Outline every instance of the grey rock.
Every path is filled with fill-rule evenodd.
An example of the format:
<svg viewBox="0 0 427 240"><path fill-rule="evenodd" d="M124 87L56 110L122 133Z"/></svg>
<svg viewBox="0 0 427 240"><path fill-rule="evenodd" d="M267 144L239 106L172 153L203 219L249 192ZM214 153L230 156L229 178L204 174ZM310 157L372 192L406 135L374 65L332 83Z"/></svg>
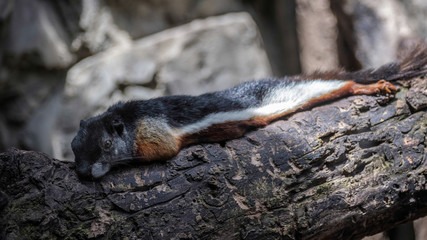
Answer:
<svg viewBox="0 0 427 240"><path fill-rule="evenodd" d="M0 20L3 20L9 16L12 10L14 1L12 0L1 0L0 3Z"/></svg>
<svg viewBox="0 0 427 240"><path fill-rule="evenodd" d="M36 65L41 65L50 68L67 66L72 62L74 58L68 47L66 33L63 27L59 24L60 20L51 5L43 1L35 0L15 0L10 21L10 25L5 48L7 53L19 59L23 55L32 56L32 63Z"/></svg>
<svg viewBox="0 0 427 240"><path fill-rule="evenodd" d="M271 76L271 72L269 64L263 48L261 46L261 41L256 26L251 19L249 15L241 13L242 14L230 14L220 17L194 21L183 28L186 33L183 37L179 31L171 31L170 34L175 40L173 48L181 53L171 57L159 71L158 82L167 85L170 94L199 94L205 92L224 89L248 80Z"/></svg>
<svg viewBox="0 0 427 240"><path fill-rule="evenodd" d="M111 11L114 21L120 29L126 31L134 39L138 39L184 23L196 18L206 17L245 10L240 0L179 0L153 0L137 1L139 0L128 1L124 5L122 1L114 0L106 0L105 4Z"/></svg>
<svg viewBox="0 0 427 240"><path fill-rule="evenodd" d="M25 0L17 0L12 2L4 1L0 3L0 20L10 15L10 21L6 22L5 27L5 52L15 65L22 65L22 59L27 60L23 62L30 66L39 66L50 69L53 68L67 68L77 60L84 57L101 51L130 39L128 34L117 27L114 21L109 8L100 0L58 1Z"/></svg>
<svg viewBox="0 0 427 240"><path fill-rule="evenodd" d="M163 95L165 91L162 89L151 89L143 87L135 86L125 87L124 91L120 97L121 100L132 100L145 99L149 99L159 97Z"/></svg>
<svg viewBox="0 0 427 240"><path fill-rule="evenodd" d="M298 27L298 35L301 47L300 52L300 58L302 71L305 73L309 73L321 70L321 71L334 70L339 67L337 44L337 20L330 8L330 4L329 0L320 0L316 1L304 0L296 0L296 6L297 4L296 12Z"/></svg>
<svg viewBox="0 0 427 240"><path fill-rule="evenodd" d="M35 149L44 152L48 154L53 154L52 141L53 132L58 113L60 112L62 95L61 92L57 92L47 100L32 116L29 120L22 133L21 134L26 137L22 137L25 146L29 149Z"/></svg>
<svg viewBox="0 0 427 240"><path fill-rule="evenodd" d="M139 56L133 55L129 55L129 56L119 59L123 64L123 74L125 78L120 80L121 83L128 85L141 85L150 83L153 79L157 69L157 63L149 59L145 58L139 58Z"/></svg>
<svg viewBox="0 0 427 240"><path fill-rule="evenodd" d="M83 29L82 33L77 36L73 41L71 46L74 51L81 51L82 48L87 48L91 54L97 53L105 50L113 46L121 44L130 41L129 34L125 31L121 30L115 23L110 8L104 5L104 1L98 0L82 0L82 9L79 21L80 28Z"/></svg>
<svg viewBox="0 0 427 240"><path fill-rule="evenodd" d="M404 1L402 0L400 1L403 6L407 16L409 25L410 25L414 32L414 34L425 41L427 41L427 1L419 0L406 0Z"/></svg>
<svg viewBox="0 0 427 240"><path fill-rule="evenodd" d="M357 45L356 53L359 60L364 67L377 67L388 62L397 57L397 51L401 42L406 38L410 38L417 35L414 26L409 24L407 15L401 1L395 0L381 0L377 1L363 0L348 0L345 8L346 12L354 18L354 28Z"/></svg>

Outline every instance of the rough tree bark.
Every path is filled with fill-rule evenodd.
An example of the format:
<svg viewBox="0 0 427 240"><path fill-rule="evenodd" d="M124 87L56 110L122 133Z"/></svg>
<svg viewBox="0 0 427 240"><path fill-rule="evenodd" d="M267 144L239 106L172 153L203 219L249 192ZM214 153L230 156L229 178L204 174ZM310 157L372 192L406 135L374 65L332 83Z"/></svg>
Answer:
<svg viewBox="0 0 427 240"><path fill-rule="evenodd" d="M418 78L407 82L395 98L385 102L374 96L354 96L298 113L262 129L250 133L241 138L223 143L196 145L183 150L178 156L166 162L125 167L116 170L97 182L79 181L73 169L73 164L55 160L44 154L13 149L0 155L0 238L11 239L91 238L132 239L356 239L388 229L398 224L427 214L427 138L427 79Z"/></svg>

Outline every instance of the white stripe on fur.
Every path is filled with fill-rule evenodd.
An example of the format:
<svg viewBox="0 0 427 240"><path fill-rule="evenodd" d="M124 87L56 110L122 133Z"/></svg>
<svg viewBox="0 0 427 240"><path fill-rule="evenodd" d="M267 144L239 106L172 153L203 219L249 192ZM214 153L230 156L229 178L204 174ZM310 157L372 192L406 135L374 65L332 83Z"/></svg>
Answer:
<svg viewBox="0 0 427 240"><path fill-rule="evenodd" d="M249 119L258 116L266 116L278 114L294 109L306 103L311 100L338 89L345 85L346 81L338 80L314 80L310 81L306 81L286 83L286 82L277 86L265 96L260 106L239 111L219 112L210 114L198 122L185 126L180 129L182 134L192 134L207 128L212 125L232 121L248 120Z"/></svg>

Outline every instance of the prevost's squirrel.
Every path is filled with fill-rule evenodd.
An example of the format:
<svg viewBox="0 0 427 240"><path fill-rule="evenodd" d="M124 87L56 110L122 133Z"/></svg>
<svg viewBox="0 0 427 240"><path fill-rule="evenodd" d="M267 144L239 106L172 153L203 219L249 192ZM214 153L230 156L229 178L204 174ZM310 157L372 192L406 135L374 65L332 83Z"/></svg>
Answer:
<svg viewBox="0 0 427 240"><path fill-rule="evenodd" d="M80 122L80 128L72 143L72 147L75 157L76 170L79 176L87 178L99 178L106 174L112 167L130 161L140 161L147 162L171 158L177 154L181 148L191 144L206 142L217 142L240 137L249 130L265 126L277 119L288 114L306 109L325 102L351 95L366 94L392 94L398 89L388 81L407 79L426 74L427 70L427 49L423 44L415 48L408 56L401 61L385 65L375 69L369 69L352 72L337 71L279 78L265 79L243 83L227 90L203 94L198 96L169 96L145 100L122 102L115 104L102 114Z"/></svg>

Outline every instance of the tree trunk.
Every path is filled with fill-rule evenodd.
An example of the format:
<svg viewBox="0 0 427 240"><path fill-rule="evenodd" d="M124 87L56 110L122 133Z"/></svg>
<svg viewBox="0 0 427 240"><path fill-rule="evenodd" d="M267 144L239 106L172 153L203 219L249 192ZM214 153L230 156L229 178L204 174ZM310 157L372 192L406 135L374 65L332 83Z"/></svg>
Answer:
<svg viewBox="0 0 427 240"><path fill-rule="evenodd" d="M75 174L72 163L65 163L51 158L44 154L13 149L0 155L0 238L10 239L93 238L124 239L266 239L358 239L390 228L398 224L427 214L427 186L426 182L427 166L426 136L427 128L427 79L418 78L408 82L395 97L386 103L383 97L367 96L354 96L298 113L237 139L222 143L191 146L169 161L150 164L127 166L115 170L99 181L80 181Z"/></svg>

